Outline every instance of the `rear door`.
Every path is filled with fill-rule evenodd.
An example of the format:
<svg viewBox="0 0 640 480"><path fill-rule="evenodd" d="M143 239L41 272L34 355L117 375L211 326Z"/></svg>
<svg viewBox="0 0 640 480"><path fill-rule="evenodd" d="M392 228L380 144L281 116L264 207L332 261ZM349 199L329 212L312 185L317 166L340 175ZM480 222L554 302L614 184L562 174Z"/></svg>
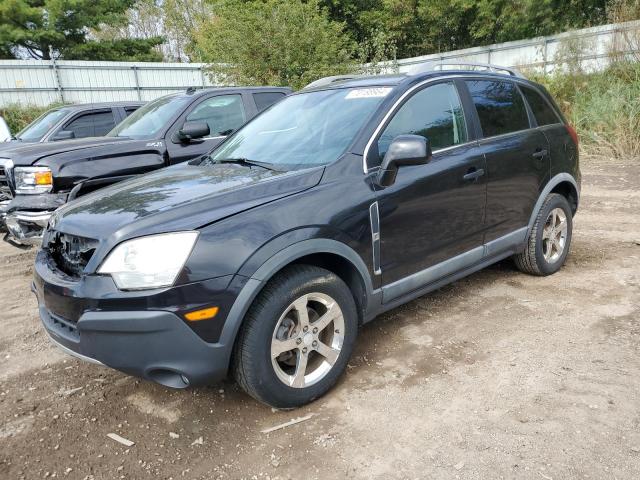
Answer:
<svg viewBox="0 0 640 480"><path fill-rule="evenodd" d="M174 125L167 135L167 147L171 164L180 163L208 153L228 136L245 123L248 118L242 94L224 94L201 98L192 104L187 111ZM184 123L189 121L207 123L210 131L209 135L201 139L197 139L186 142L179 140L177 133Z"/></svg>
<svg viewBox="0 0 640 480"><path fill-rule="evenodd" d="M550 159L552 172L550 176L559 171L571 171L574 163L575 146L567 130L566 126L554 107L542 93L532 86L520 85L520 88L528 104L535 119L538 129L543 132L549 142Z"/></svg>
<svg viewBox="0 0 640 480"><path fill-rule="evenodd" d="M532 211L542 189L548 178L550 169L549 154L549 145L545 135L535 127L535 120L532 119L518 86L513 81L479 78L465 81L476 110L477 116L482 133L480 148L486 158L488 173L485 244L527 226Z"/></svg>

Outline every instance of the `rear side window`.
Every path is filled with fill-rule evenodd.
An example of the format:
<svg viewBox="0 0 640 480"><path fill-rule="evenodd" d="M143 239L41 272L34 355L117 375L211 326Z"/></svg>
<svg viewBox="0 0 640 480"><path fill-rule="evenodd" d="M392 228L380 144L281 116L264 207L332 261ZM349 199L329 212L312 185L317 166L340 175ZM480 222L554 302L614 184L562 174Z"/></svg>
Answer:
<svg viewBox="0 0 640 480"><path fill-rule="evenodd" d="M513 82L474 80L466 82L474 103L476 107L484 137L489 137L506 134L530 128L529 122L523 98Z"/></svg>
<svg viewBox="0 0 640 480"><path fill-rule="evenodd" d="M125 116L127 117L129 116L136 111L139 107L126 107L125 110Z"/></svg>
<svg viewBox="0 0 640 480"><path fill-rule="evenodd" d="M258 112L261 112L280 100L286 95L280 92L263 92L261 93L254 93L253 96Z"/></svg>
<svg viewBox="0 0 640 480"><path fill-rule="evenodd" d="M533 112L538 125L541 126L555 124L560 122L560 120L549 104L545 100L542 95L533 89L527 87L521 86L521 90Z"/></svg>
<svg viewBox="0 0 640 480"><path fill-rule="evenodd" d="M455 86L451 83L442 83L424 89L415 94L400 107L381 135L378 141L379 160L381 161L386 153L391 142L399 135L407 134L420 135L429 138L433 151L467 142L467 132L462 105Z"/></svg>

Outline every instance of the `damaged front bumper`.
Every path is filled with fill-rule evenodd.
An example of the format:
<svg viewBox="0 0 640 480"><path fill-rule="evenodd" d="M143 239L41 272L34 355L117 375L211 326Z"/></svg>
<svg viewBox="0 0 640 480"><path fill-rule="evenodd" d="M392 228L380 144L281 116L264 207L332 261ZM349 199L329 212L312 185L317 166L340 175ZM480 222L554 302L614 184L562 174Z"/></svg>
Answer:
<svg viewBox="0 0 640 480"><path fill-rule="evenodd" d="M39 246L45 229L51 216L55 210L66 202L67 194L44 194L35 196L20 195L15 197L6 207L4 214L4 223L8 232L4 235L4 240L15 246L23 248L33 246Z"/></svg>

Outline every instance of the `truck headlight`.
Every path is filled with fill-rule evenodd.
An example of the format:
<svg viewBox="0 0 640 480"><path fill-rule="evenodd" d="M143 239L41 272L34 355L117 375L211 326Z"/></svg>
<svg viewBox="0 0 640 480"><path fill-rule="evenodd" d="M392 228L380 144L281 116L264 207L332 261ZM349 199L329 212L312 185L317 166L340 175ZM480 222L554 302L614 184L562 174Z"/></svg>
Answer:
<svg viewBox="0 0 640 480"><path fill-rule="evenodd" d="M110 274L120 290L133 290L157 288L171 286L182 269L188 258L198 237L198 232L192 231L187 231L146 236L126 241L116 246L109 254L98 270L99 274Z"/></svg>
<svg viewBox="0 0 640 480"><path fill-rule="evenodd" d="M16 194L34 194L47 193L51 191L53 187L53 179L51 170L46 167L15 167L13 171L15 186L15 190Z"/></svg>

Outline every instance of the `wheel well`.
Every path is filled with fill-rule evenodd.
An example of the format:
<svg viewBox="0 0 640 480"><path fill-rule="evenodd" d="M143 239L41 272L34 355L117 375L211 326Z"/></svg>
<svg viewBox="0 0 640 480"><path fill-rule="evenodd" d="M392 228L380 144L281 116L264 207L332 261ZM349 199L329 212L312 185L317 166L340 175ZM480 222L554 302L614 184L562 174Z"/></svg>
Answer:
<svg viewBox="0 0 640 480"><path fill-rule="evenodd" d="M578 193L574 185L567 181L563 181L557 185L552 189L551 193L556 193L562 195L566 198L570 205L573 216L576 213L578 204Z"/></svg>
<svg viewBox="0 0 640 480"><path fill-rule="evenodd" d="M363 279L355 266L345 258L337 254L325 253L315 253L298 258L288 265L297 264L313 265L331 271L344 281L350 289L356 304L359 317L359 324L363 322L365 309L367 304L366 291Z"/></svg>

